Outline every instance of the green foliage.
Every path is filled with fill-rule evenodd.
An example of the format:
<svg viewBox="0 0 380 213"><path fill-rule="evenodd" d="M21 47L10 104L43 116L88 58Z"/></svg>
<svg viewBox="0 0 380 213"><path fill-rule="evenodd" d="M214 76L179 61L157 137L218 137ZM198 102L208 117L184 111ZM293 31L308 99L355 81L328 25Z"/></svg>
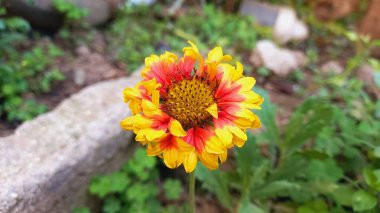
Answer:
<svg viewBox="0 0 380 213"><path fill-rule="evenodd" d="M159 181L159 174L156 165L156 158L146 156L145 150L139 147L136 151L133 157L123 166L121 170L108 175L96 177L92 180L89 189L90 193L102 199L103 203L102 212L107 213L140 212L173 212L173 208L184 208L182 207L175 207L170 205L165 207L164 208L158 199L159 192L163 190L166 199L174 201L178 200L182 192L182 185L180 181L171 179L166 179L161 189L158 183Z"/></svg>
<svg viewBox="0 0 380 213"><path fill-rule="evenodd" d="M73 210L73 213L91 213L89 209L87 208L77 208Z"/></svg>
<svg viewBox="0 0 380 213"><path fill-rule="evenodd" d="M359 190L354 193L352 197L352 201L353 207L355 211L362 211L374 209L377 204L377 198L371 194L363 190Z"/></svg>
<svg viewBox="0 0 380 213"><path fill-rule="evenodd" d="M24 51L18 51L17 44L21 42L26 38L26 34L30 29L29 25L25 20L15 17L13 18L0 18L0 73L1 77L0 82L0 116L5 118L9 121L21 121L28 120L39 114L43 113L47 110L46 106L38 103L32 98L25 98L33 95L30 94L38 94L50 91L52 85L56 82L64 79L63 74L56 68L52 66L56 58L62 56L63 52L59 48L52 44L42 45L38 44L31 48Z"/></svg>
<svg viewBox="0 0 380 213"><path fill-rule="evenodd" d="M159 54L168 49L175 52L181 52L188 40L194 41L201 49L218 45L230 48L225 51L229 52L250 53L256 42L257 34L254 28L254 22L249 18L225 13L211 5L206 5L201 11L197 10L193 10L175 20L170 20L167 18L158 19L153 22L152 19L156 19L160 14L161 9L159 5L155 7L139 6L126 6L119 15L119 16L110 28L108 38L111 43L110 50L117 59L127 64L129 72L139 67L146 56L153 54Z"/></svg>
<svg viewBox="0 0 380 213"><path fill-rule="evenodd" d="M163 186L163 190L164 188L166 198L170 200L177 200L180 198L182 191L182 185L180 181L179 180L171 179L167 179L164 184Z"/></svg>
<svg viewBox="0 0 380 213"><path fill-rule="evenodd" d="M259 89L255 90L265 98L263 110L257 112L266 130L255 136L249 135L248 140L243 148L235 150L235 165L232 169L225 171L209 171L203 167L197 168L196 176L202 183L203 187L214 193L222 205L231 211L239 210L239 212L270 212L272 204L283 206L297 213L358 212L366 211L373 212L379 212L377 197L379 196L380 184L379 159L375 153L379 146L379 121L374 119L374 104L361 89L361 85L355 87L355 81L349 82L345 86L336 88L326 96L317 96L309 98L297 108L285 126L278 128L275 120L276 108L270 101L266 93ZM339 97L351 96L339 105L334 104L335 92L339 92ZM357 102L351 103L356 99L364 104L366 109L373 109L368 111L351 112L358 109ZM260 146L264 146L268 154L263 155L260 151ZM374 168L363 168L364 165L372 165ZM352 87L357 90L348 90L344 87ZM361 153L373 153L366 156ZM363 174L358 176L352 174Z"/></svg>
<svg viewBox="0 0 380 213"><path fill-rule="evenodd" d="M182 37L187 40L194 40L191 38L197 38L196 42L200 42L200 45L210 46L219 45L226 47L234 47L234 50L241 52L242 51L251 51L255 46L257 35L256 31L254 29L254 21L249 17L233 15L227 14L217 9L212 5L205 5L200 15L198 11L194 10L185 16L181 16L174 26L177 35Z"/></svg>
<svg viewBox="0 0 380 213"><path fill-rule="evenodd" d="M82 8L77 6L73 3L69 1L65 0L53 0L52 2L55 9L61 13L65 16L65 20L70 23L78 21L82 19L87 16L89 12L88 11L86 8Z"/></svg>
<svg viewBox="0 0 380 213"><path fill-rule="evenodd" d="M103 198L108 194L114 193L121 192L127 187L130 181L127 176L123 173L118 172L110 175L96 178L94 178L90 187L90 193L95 194L101 198Z"/></svg>

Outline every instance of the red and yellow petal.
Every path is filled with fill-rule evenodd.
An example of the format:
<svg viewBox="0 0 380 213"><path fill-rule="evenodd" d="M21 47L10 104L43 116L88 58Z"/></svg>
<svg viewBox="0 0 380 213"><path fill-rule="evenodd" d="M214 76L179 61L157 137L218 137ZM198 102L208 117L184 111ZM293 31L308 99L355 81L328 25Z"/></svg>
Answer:
<svg viewBox="0 0 380 213"><path fill-rule="evenodd" d="M195 148L199 153L203 153L202 152L208 139L213 135L212 130L199 127L193 127L188 130L186 135L184 138L185 141L189 144L195 147Z"/></svg>

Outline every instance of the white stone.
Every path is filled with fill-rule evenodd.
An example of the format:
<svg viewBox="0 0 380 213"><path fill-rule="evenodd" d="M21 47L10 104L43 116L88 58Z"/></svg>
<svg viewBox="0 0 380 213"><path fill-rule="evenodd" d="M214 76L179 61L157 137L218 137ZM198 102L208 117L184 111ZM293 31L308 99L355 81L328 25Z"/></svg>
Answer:
<svg viewBox="0 0 380 213"><path fill-rule="evenodd" d="M14 134L0 139L0 213L56 213L71 212L73 208L84 204L86 200L87 189L90 178L95 175L118 169L128 159L128 150L131 133L123 131L119 125L119 121L130 114L129 108L123 101L122 92L125 87L135 85L139 79L136 74L131 77L112 80L96 84L88 87L64 101L55 109L21 125Z"/></svg>
<svg viewBox="0 0 380 213"><path fill-rule="evenodd" d="M339 63L340 62L336 61L332 60L334 61L329 61L322 65L321 68L321 72L325 74L333 73L335 74L339 74L343 73L344 69Z"/></svg>
<svg viewBox="0 0 380 213"><path fill-rule="evenodd" d="M77 68L79 69L74 69L73 79L75 84L79 86L83 86L85 84L86 80L86 73L83 69Z"/></svg>
<svg viewBox="0 0 380 213"><path fill-rule="evenodd" d="M291 8L283 7L279 10L279 12L274 27L274 36L276 40L282 43L285 43L291 40L305 40L308 36L308 30L307 25L297 18L296 13Z"/></svg>
<svg viewBox="0 0 380 213"><path fill-rule="evenodd" d="M272 41L268 40L262 40L257 42L255 51L251 58L257 67L258 66L264 66L270 70L271 70L276 74L280 76L285 76L287 75L296 69L301 67L306 64L306 57L303 52L298 51L294 51L277 47ZM257 58L259 58L260 64L257 64Z"/></svg>

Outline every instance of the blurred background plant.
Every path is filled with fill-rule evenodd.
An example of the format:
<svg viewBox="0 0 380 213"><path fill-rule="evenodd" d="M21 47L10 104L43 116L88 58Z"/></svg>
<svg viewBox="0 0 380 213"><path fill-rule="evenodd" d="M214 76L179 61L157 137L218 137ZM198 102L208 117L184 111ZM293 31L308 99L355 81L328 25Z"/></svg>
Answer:
<svg viewBox="0 0 380 213"><path fill-rule="evenodd" d="M92 181L89 188L90 193L102 199L102 212L109 213L134 212L163 212L167 213L182 212L187 212L186 206L182 205L183 199L183 187L181 181L177 179L168 178L161 182L160 183L159 172L157 165L156 158L151 157L147 157L144 149L138 148L135 152L133 157L124 165L120 171L104 176L95 177ZM89 209L85 208L79 208L74 210L74 213L80 213L89 212ZM159 194L164 195L159 197L161 200L157 199ZM167 203L167 206L162 206L162 203Z"/></svg>
<svg viewBox="0 0 380 213"><path fill-rule="evenodd" d="M9 121L23 121L28 120L46 111L47 107L37 102L32 98L27 98L28 93L40 93L49 92L51 88L51 84L55 82L64 80L64 76L60 72L58 68L53 65L55 59L63 54L61 50L51 42L37 43L31 47L27 47L20 52L23 47L21 45L27 38L27 33L30 32L30 25L24 19L17 17L12 17L8 18L0 18L0 72L1 76L0 81L0 116L4 116ZM7 10L3 7L0 7L0 15L5 15Z"/></svg>

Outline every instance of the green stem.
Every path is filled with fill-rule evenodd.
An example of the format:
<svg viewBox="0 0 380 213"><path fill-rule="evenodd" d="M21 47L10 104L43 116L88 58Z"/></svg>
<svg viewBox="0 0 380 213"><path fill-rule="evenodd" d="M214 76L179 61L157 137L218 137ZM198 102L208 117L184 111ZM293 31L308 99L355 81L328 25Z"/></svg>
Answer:
<svg viewBox="0 0 380 213"><path fill-rule="evenodd" d="M189 203L190 211L188 212L193 213L197 212L196 211L195 204L195 172L193 172L189 174Z"/></svg>

